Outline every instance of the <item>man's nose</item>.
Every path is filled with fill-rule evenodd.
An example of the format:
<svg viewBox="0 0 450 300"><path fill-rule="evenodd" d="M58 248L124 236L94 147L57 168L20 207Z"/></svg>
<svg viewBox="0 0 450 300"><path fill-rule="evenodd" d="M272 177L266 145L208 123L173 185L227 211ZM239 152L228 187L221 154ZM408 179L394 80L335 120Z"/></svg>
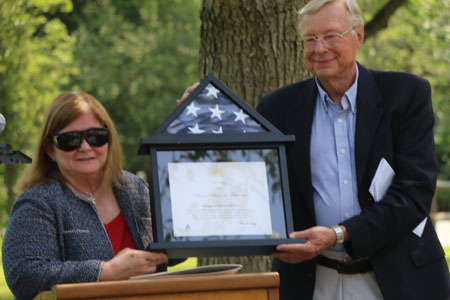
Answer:
<svg viewBox="0 0 450 300"><path fill-rule="evenodd" d="M317 39L315 42L314 49L315 52L319 52L319 53L327 51L329 49L325 46L325 42L321 39Z"/></svg>

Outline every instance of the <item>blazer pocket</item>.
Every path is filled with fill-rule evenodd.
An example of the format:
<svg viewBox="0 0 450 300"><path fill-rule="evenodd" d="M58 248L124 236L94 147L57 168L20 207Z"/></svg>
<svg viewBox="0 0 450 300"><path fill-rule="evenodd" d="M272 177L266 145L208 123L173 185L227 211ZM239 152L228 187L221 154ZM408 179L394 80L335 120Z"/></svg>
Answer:
<svg viewBox="0 0 450 300"><path fill-rule="evenodd" d="M433 244L429 244L423 245L415 249L410 252L410 256L414 265L417 267L420 267L428 264L438 259L445 257L445 255L444 251L440 245L436 245L434 242Z"/></svg>

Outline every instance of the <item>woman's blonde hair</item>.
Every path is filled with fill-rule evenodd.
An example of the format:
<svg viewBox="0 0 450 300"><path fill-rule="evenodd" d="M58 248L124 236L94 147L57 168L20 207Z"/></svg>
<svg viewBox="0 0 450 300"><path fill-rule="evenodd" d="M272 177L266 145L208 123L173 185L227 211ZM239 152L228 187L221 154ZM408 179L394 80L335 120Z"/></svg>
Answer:
<svg viewBox="0 0 450 300"><path fill-rule="evenodd" d="M46 114L38 139L32 164L26 169L19 182L18 186L21 191L56 180L63 184L67 181L59 170L56 162L49 157L44 148L46 144L51 143L49 137L53 136L72 122L79 117L87 113L86 103L91 111L103 126L109 129L110 135L107 158L103 171L102 185L118 185L120 177L122 174L122 152L117 131L113 122L100 102L92 96L82 91L64 92L56 98L51 104Z"/></svg>

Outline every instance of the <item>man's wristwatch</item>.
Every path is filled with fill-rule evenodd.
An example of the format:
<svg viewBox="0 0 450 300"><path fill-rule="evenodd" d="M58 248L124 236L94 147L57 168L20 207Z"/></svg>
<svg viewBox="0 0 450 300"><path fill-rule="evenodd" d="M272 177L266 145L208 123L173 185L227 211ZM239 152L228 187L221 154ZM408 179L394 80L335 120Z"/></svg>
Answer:
<svg viewBox="0 0 450 300"><path fill-rule="evenodd" d="M334 230L336 235L336 244L343 244L344 242L344 233L341 227L339 226L331 226L333 227L329 227Z"/></svg>

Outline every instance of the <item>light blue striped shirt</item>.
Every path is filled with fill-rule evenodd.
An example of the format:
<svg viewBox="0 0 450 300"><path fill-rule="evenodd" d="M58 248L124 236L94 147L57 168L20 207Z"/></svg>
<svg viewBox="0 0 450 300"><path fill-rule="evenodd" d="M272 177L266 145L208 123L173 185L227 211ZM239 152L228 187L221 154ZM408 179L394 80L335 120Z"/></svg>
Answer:
<svg viewBox="0 0 450 300"><path fill-rule="evenodd" d="M319 91L313 118L310 153L313 195L317 225L328 226L333 226L361 212L357 197L357 189L354 147L356 112L357 81L359 74L357 67L355 81L342 99L343 109L329 98L327 94L321 87L316 77L316 83Z"/></svg>

